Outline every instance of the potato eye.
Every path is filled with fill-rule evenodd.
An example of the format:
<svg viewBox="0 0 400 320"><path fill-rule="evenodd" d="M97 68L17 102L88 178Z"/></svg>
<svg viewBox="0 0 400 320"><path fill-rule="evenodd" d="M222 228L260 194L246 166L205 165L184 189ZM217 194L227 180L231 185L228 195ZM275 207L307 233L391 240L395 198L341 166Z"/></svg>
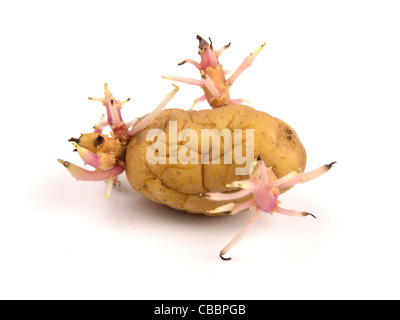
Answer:
<svg viewBox="0 0 400 320"><path fill-rule="evenodd" d="M99 147L100 146L105 142L105 138L103 136L99 135L98 136L94 141L94 143L95 147Z"/></svg>

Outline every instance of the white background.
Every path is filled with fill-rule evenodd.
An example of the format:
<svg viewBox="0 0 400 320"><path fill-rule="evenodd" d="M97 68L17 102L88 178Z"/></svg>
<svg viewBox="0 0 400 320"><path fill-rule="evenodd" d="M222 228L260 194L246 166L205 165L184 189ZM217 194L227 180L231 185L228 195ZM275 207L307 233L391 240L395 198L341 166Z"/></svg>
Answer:
<svg viewBox="0 0 400 320"><path fill-rule="evenodd" d="M53 299L344 299L399 298L399 271L400 215L398 202L399 162L398 111L400 104L400 11L398 1L134 1L2 1L0 7L0 107L2 120L0 246L0 299ZM308 184L296 187L281 197L283 207L313 212L319 219L263 215L259 222L230 253L233 259L227 262L219 259L218 252L247 221L249 214L215 218L185 214L155 203L135 193L122 175L122 186L114 190L111 199L102 199L105 183L76 182L55 159L60 158L82 164L67 139L89 131L104 110L100 103L89 101L88 96L102 96L105 81L118 99L132 98L122 111L126 120L143 115L153 109L172 88L170 81L162 79L160 75L177 75L198 78L198 72L190 65L178 67L177 63L186 58L198 60L196 34L211 38L217 49L231 41L232 45L219 59L225 68L234 70L248 54L266 41L266 46L253 65L233 85L231 95L249 100L252 106L282 119L296 130L308 152L308 170L333 161L339 162L328 174ZM201 89L182 84L179 92L169 106L187 109ZM196 108L209 108L205 102Z"/></svg>

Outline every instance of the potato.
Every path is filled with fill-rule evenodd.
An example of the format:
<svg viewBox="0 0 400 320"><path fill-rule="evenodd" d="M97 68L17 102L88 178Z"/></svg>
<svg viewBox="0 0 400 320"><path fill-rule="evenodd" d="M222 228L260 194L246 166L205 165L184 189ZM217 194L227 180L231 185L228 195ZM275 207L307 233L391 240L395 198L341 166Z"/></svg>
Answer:
<svg viewBox="0 0 400 320"><path fill-rule="evenodd" d="M245 166L236 164L234 160L232 164L224 163L224 139L219 138L220 142L220 164L215 164L210 157L208 164L201 163L215 145L210 138L208 147L201 144L201 129L216 129L220 132L227 127L232 134L232 140L229 148L232 152L236 146L241 147L246 151L246 129L254 129L254 157L260 156L268 167L271 167L278 178L293 171L299 170L304 171L306 164L306 152L295 131L284 122L265 113L243 105L229 105L215 109L195 111L194 110L166 109L143 130L135 135L129 142L125 156L127 178L131 186L139 193L158 203L165 204L176 209L192 213L200 213L210 215L206 210L211 210L222 204L206 199L202 194L209 192L222 192L236 190L225 186L233 181L247 179L249 175L237 175L236 169ZM169 163L174 154L171 150L175 146L169 139L170 121L176 121L178 135L185 129L193 129L197 134L197 141L186 140L176 142L178 152L187 146L191 147L183 154L188 155L191 149L197 163L182 164L178 156L177 164ZM157 141L148 138L148 132L153 129L161 129L165 134L167 144L166 163L149 163L147 157L150 147ZM242 129L242 140L237 142L233 133L235 129ZM242 202L249 198L243 198L236 202Z"/></svg>

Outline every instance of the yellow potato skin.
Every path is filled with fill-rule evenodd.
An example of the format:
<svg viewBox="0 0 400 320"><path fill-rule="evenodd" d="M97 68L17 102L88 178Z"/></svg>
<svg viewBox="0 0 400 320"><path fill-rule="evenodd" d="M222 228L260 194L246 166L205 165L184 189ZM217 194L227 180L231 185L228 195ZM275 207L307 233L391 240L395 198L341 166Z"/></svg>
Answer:
<svg viewBox="0 0 400 320"><path fill-rule="evenodd" d="M201 164L199 159L198 164L168 164L168 147L167 151L167 164L156 164L152 165L147 162L146 155L147 150L153 142L146 141L147 132L152 129L162 129L166 134L168 143L169 121L177 121L177 129L178 133L185 128L194 129L197 133L199 140L198 150L200 150L200 129L215 129L220 131L225 128L243 130L242 147L245 151L245 129L254 129L254 157L261 156L267 167L271 167L278 178L290 172L299 170L304 171L306 164L306 152L296 133L291 127L281 120L273 117L268 114L243 105L230 105L208 110L199 110L166 109L149 125L130 140L125 153L126 175L131 186L139 193L158 203L165 204L178 210L209 215L221 215L225 213L211 214L206 212L224 204L224 202L211 201L200 195L209 192L222 192L236 190L225 186L235 180L246 180L248 176L236 175L235 170L237 166L234 162L230 164L223 164L223 154L221 150L221 164ZM178 142L178 151L181 146L187 142ZM241 203L250 197L237 200Z"/></svg>

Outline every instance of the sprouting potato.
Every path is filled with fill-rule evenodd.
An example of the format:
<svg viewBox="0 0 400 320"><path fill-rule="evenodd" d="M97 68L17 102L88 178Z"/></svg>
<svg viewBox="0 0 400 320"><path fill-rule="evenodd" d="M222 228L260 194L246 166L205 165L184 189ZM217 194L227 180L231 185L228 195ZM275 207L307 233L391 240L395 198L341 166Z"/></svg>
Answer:
<svg viewBox="0 0 400 320"><path fill-rule="evenodd" d="M197 85L205 94L194 100L192 108L199 102L207 100L212 109L199 111L176 109L162 110L178 91L177 85L155 109L144 117L125 122L121 114L122 105L130 100L121 101L114 98L106 83L104 87L105 98L89 98L103 103L107 112L107 120L103 114L92 132L70 139L76 151L85 163L92 166L95 170L86 170L67 161L57 159L77 180L96 181L107 181L106 198L110 196L112 188L118 181L118 176L125 171L130 185L139 193L156 202L190 213L210 215L230 215L251 209L255 209L244 228L220 251L220 258L230 260L224 256L243 236L257 220L262 212L283 214L291 216L316 216L305 211L289 210L280 206L279 195L295 185L312 180L329 171L335 161L304 174L307 159L305 150L296 133L288 124L266 113L241 104L244 99L231 99L229 89L243 71L252 65L265 43L247 57L227 80L227 72L217 60L230 44L215 51L212 45L198 35L200 62L189 59L182 61L179 65L187 63L194 65L200 72L201 80L173 76L163 77L172 80ZM111 136L102 133L106 126L110 126Z"/></svg>

